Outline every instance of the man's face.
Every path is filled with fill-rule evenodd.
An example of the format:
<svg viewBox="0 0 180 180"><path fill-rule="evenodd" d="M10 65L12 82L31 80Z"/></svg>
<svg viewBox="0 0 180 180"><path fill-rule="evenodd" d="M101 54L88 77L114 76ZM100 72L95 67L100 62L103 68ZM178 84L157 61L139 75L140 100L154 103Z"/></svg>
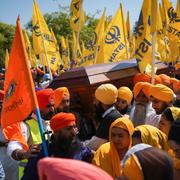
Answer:
<svg viewBox="0 0 180 180"><path fill-rule="evenodd" d="M149 100L146 96L141 90L140 93L136 96L135 101L141 103L146 104L150 101Z"/></svg>
<svg viewBox="0 0 180 180"><path fill-rule="evenodd" d="M41 111L41 115L44 120L50 120L55 113L54 104L55 104L53 99L51 99L47 105L46 108Z"/></svg>
<svg viewBox="0 0 180 180"><path fill-rule="evenodd" d="M55 138L55 142L57 146L62 147L62 146L66 147L70 146L70 145L76 137L77 135L78 134L76 125L72 126L68 126L61 129L57 132L54 134Z"/></svg>
<svg viewBox="0 0 180 180"><path fill-rule="evenodd" d="M95 110L96 120L99 122L102 118L102 116L105 111L101 103L102 102L100 102L96 99L94 99L94 103L93 101Z"/></svg>
<svg viewBox="0 0 180 180"><path fill-rule="evenodd" d="M151 98L152 102L152 106L156 112L156 114L162 114L162 113L168 106L168 104L167 103L157 99L153 97Z"/></svg>
<svg viewBox="0 0 180 180"><path fill-rule="evenodd" d="M125 109L127 109L128 105L127 101L120 98L118 98L116 104L117 110L120 112L124 110Z"/></svg>
<svg viewBox="0 0 180 180"><path fill-rule="evenodd" d="M56 109L56 110L59 114L59 112L64 112L68 113L70 109L70 97L68 95L64 95L64 96L61 102L57 108Z"/></svg>

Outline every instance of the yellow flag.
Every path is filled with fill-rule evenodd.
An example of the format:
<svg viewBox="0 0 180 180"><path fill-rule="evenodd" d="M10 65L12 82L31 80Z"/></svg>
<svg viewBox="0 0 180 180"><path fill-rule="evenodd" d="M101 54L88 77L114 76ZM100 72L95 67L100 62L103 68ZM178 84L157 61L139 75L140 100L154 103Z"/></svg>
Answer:
<svg viewBox="0 0 180 180"><path fill-rule="evenodd" d="M7 69L9 60L9 56L8 49L6 49L5 64L5 69Z"/></svg>
<svg viewBox="0 0 180 180"><path fill-rule="evenodd" d="M157 0L151 0L151 34L155 32L156 32L158 27L157 28L158 24L157 20L158 16L158 4Z"/></svg>
<svg viewBox="0 0 180 180"><path fill-rule="evenodd" d="M64 67L64 69L67 69L65 70L69 69L70 65L69 54L69 47L67 45L67 39L66 41L62 35L61 38L61 48L62 60Z"/></svg>
<svg viewBox="0 0 180 180"><path fill-rule="evenodd" d="M165 14L167 18L166 23L166 27L167 33L169 40L169 47L171 52L170 55L170 61L175 61L179 58L180 48L179 44L180 42L179 38L180 36L180 16L178 16L178 13L176 13L171 3L167 0L162 0L162 2L164 13Z"/></svg>
<svg viewBox="0 0 180 180"><path fill-rule="evenodd" d="M57 61L54 62L57 64L54 64L54 69L51 67L53 70L57 70L57 67L58 69L61 64L62 66L61 54L60 56L59 46L57 42L57 40L52 29L51 28L51 33L53 40L55 43L54 42L55 46L55 50L56 48L55 54Z"/></svg>
<svg viewBox="0 0 180 180"><path fill-rule="evenodd" d="M102 47L99 53L102 59L104 59L104 61L105 63L110 62L117 62L121 60L120 57L124 54L126 53L125 43L125 39L123 30L124 30L123 26L124 26L122 19L122 12L120 6L116 13L109 25L103 37L102 46Z"/></svg>
<svg viewBox="0 0 180 180"><path fill-rule="evenodd" d="M176 7L176 11L179 17L180 17L180 0L177 0Z"/></svg>
<svg viewBox="0 0 180 180"><path fill-rule="evenodd" d="M37 68L37 61L34 51L31 46L28 35L27 34L26 30L23 31L23 32L25 44L28 57L29 62L30 60L31 67Z"/></svg>
<svg viewBox="0 0 180 180"><path fill-rule="evenodd" d="M97 25L94 34L93 32L94 41L93 41L93 37L92 40L91 42L95 42L94 43L94 47L95 61L96 64L100 64L104 63L103 59L101 58L99 53L102 47L102 43L105 29L105 15L106 9L104 9L103 13L100 20L99 21Z"/></svg>
<svg viewBox="0 0 180 180"><path fill-rule="evenodd" d="M99 64L104 62L99 52L101 51L102 45L102 41L104 34L104 29L105 13L105 8L104 11L98 23L94 32L92 33L91 38L87 45L84 48L82 52L82 56L83 56L81 64L81 66L86 66L94 64L95 58L96 55L96 64Z"/></svg>
<svg viewBox="0 0 180 180"><path fill-rule="evenodd" d="M83 0L72 0L70 7L71 14L70 23L71 28L75 31L78 31L78 25L80 29L79 30L82 28L85 22L85 13L82 6L83 2Z"/></svg>
<svg viewBox="0 0 180 180"><path fill-rule="evenodd" d="M151 64L152 60L152 38L150 32L150 6L151 8L150 0L144 0L143 3L139 18L137 26L135 28L135 39L136 37L135 44L135 56L138 62L140 71L143 72L148 64Z"/></svg>
<svg viewBox="0 0 180 180"><path fill-rule="evenodd" d="M39 55L40 59L40 63L43 65L47 65L51 67L50 68L54 70L56 69L57 61L55 53L56 51L56 44L52 35L48 28L48 27L40 10L36 2L36 0L34 0L33 6L33 10L32 27L33 47L35 54Z"/></svg>
<svg viewBox="0 0 180 180"><path fill-rule="evenodd" d="M76 61L74 56L73 59L73 61L74 59L79 67L79 64L81 64L82 58L82 53L80 48L79 41L77 45L77 49L76 54L77 52L76 57ZM77 42L76 35L74 31L73 32L73 38L72 45L72 49L73 57L75 54L76 44Z"/></svg>

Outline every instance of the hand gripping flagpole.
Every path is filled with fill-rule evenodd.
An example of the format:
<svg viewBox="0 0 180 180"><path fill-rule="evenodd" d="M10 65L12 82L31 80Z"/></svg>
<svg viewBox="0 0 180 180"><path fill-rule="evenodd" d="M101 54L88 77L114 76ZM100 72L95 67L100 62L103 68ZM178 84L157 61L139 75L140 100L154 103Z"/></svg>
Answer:
<svg viewBox="0 0 180 180"><path fill-rule="evenodd" d="M37 118L38 123L41 136L43 149L44 150L44 154L47 158L48 154L48 151L46 142L44 134L44 130L43 128L42 121L40 113L39 106L37 100L37 98L35 92L35 88L34 88L32 76L30 70L28 63L28 58L25 46L25 44L24 40L21 26L20 21L19 15L17 21L17 26L19 26L19 31L21 32L19 32L23 47L23 53L25 61L25 62L29 76L30 77L28 77L31 84L31 86L30 86L33 97L34 105Z"/></svg>

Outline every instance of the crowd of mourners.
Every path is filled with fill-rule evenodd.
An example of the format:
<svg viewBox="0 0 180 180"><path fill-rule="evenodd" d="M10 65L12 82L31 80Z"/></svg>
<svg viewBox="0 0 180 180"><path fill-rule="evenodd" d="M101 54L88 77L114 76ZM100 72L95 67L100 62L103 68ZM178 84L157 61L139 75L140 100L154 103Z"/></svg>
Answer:
<svg viewBox="0 0 180 180"><path fill-rule="evenodd" d="M37 98L41 115L45 138L48 150L48 157L46 157L43 149L41 137L35 112L21 122L15 123L11 126L5 129L0 128L0 179L13 180L21 179L24 180L53 180L57 179L66 180L70 179L77 180L110 180L114 179L118 180L169 180L180 179L180 80L171 77L165 74L156 75L154 85L151 84L151 75L139 73L133 77L133 89L124 86L117 87L109 83L99 85L94 92L93 107L92 112L93 116L89 117L92 121L86 119L81 112L75 111L71 108L71 93L67 87L60 87L54 90L48 87L51 81L48 73L45 74L41 69L31 71L33 76ZM5 92L3 91L4 73L0 73L0 112L2 109L2 104Z"/></svg>

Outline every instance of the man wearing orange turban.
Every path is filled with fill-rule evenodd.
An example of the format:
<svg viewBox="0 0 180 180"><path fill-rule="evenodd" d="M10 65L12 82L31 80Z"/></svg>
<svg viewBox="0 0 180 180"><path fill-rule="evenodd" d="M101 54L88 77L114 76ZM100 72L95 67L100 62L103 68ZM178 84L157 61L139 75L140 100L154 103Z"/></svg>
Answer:
<svg viewBox="0 0 180 180"><path fill-rule="evenodd" d="M40 111L41 113L41 117L45 120L50 120L54 114L54 99L55 101L54 91L52 89L48 88L49 89L45 89L37 91L36 94L39 106Z"/></svg>
<svg viewBox="0 0 180 180"><path fill-rule="evenodd" d="M124 87L120 87L118 90L118 96L117 100L116 105L117 110L123 115L125 114L129 114L130 112L131 103L133 98L133 94L131 90L127 87L123 86Z"/></svg>
<svg viewBox="0 0 180 180"><path fill-rule="evenodd" d="M147 82L138 82L134 87L133 91L134 95L135 102L134 103L130 114L130 118L133 122L135 127L136 126L141 125L141 124L145 124L146 120L153 114L155 114L155 112L152 107L152 105L150 101L150 92L151 84Z"/></svg>
<svg viewBox="0 0 180 180"><path fill-rule="evenodd" d="M70 94L67 88L65 87L61 87L59 88L54 91L55 95L55 105L56 113L63 112L69 112L70 106Z"/></svg>
<svg viewBox="0 0 180 180"><path fill-rule="evenodd" d="M165 74L161 74L157 76L160 77L161 81L162 84L168 86L168 88L171 84L171 80L170 76L169 76Z"/></svg>
<svg viewBox="0 0 180 180"><path fill-rule="evenodd" d="M66 158L80 160L87 161L91 161L90 157L91 158L92 154L90 149L86 147L79 141L77 136L76 119L73 113L65 113L61 112L52 117L50 121L50 126L54 133L51 137L51 140L49 144L49 151L48 149L49 156L51 156L59 158ZM29 179L30 176L32 180L33 179L38 179L37 169L37 165L38 161L44 157L43 151L42 151L36 156L38 157L33 157L29 159L28 163L24 171L24 175L22 179Z"/></svg>
<svg viewBox="0 0 180 180"><path fill-rule="evenodd" d="M152 85L150 92L152 104L153 109L156 111L156 115L150 117L146 122L146 124L153 125L151 126L159 127L159 124L161 117L162 112L168 107L171 107L173 104L174 98L174 94L172 90L168 87L162 84L155 84L157 85Z"/></svg>
<svg viewBox="0 0 180 180"><path fill-rule="evenodd" d="M146 82L151 83L151 76L147 74L141 73L137 73L134 77L133 81L134 85L139 82Z"/></svg>
<svg viewBox="0 0 180 180"><path fill-rule="evenodd" d="M96 119L99 124L98 128L96 132L96 135L91 138L91 139L84 142L89 148L95 151L103 144L109 141L109 129L111 125L117 118L122 117L122 116L119 112L115 107L115 103L117 102L118 91L116 87L114 85L110 84L102 84L96 89L95 94L95 98L94 103L95 107Z"/></svg>

